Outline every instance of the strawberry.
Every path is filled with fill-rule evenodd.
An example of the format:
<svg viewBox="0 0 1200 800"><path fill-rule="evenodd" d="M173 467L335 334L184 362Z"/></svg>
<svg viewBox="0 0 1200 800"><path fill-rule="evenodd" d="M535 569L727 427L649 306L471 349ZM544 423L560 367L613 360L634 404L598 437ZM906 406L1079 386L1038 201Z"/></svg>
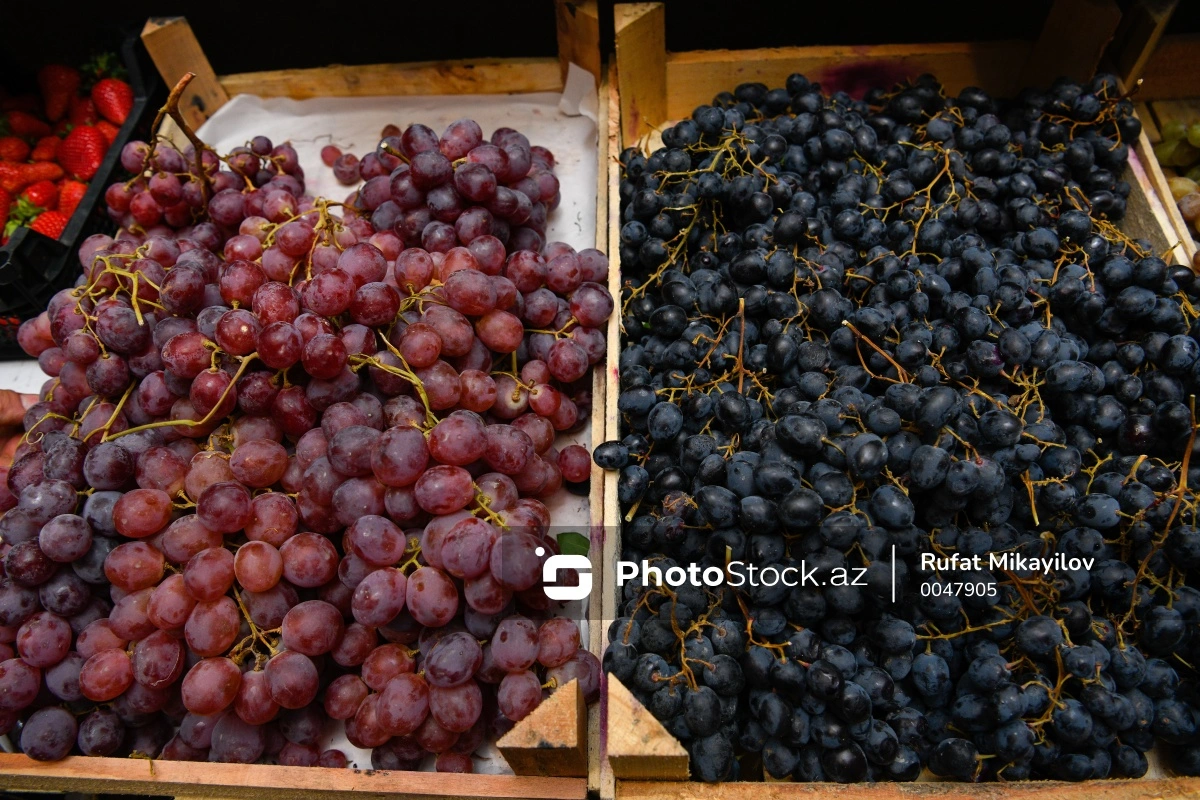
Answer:
<svg viewBox="0 0 1200 800"><path fill-rule="evenodd" d="M59 190L59 202L57 210L65 214L69 217L73 215L76 209L83 198L88 188L87 184L71 180L66 180L61 183Z"/></svg>
<svg viewBox="0 0 1200 800"><path fill-rule="evenodd" d="M86 96L78 96L71 99L69 113L67 119L71 125L77 125L92 124L99 118L94 104L90 98Z"/></svg>
<svg viewBox="0 0 1200 800"><path fill-rule="evenodd" d="M58 147L61 141L59 137L54 135L50 135L40 138L37 142L31 154L31 160L36 162L51 161L55 159Z"/></svg>
<svg viewBox="0 0 1200 800"><path fill-rule="evenodd" d="M56 240L61 236L70 219L68 216L58 211L48 211L39 215L30 226L31 230L35 231Z"/></svg>
<svg viewBox="0 0 1200 800"><path fill-rule="evenodd" d="M63 168L57 164L51 163L15 164L7 162L0 162L0 189L14 195L29 185L41 180L55 181L63 177Z"/></svg>
<svg viewBox="0 0 1200 800"><path fill-rule="evenodd" d="M119 125L123 124L128 117L133 105L133 91L129 84L119 79L110 77L98 81L91 91L91 98L101 116L113 123Z"/></svg>
<svg viewBox="0 0 1200 800"><path fill-rule="evenodd" d="M21 197L27 200L34 205L47 211L57 208L59 189L51 180L40 180L30 185L21 193Z"/></svg>
<svg viewBox="0 0 1200 800"><path fill-rule="evenodd" d="M101 119L94 125L104 136L110 147L116 139L120 131L119 127L105 119Z"/></svg>
<svg viewBox="0 0 1200 800"><path fill-rule="evenodd" d="M0 129L6 129L7 134L28 138L44 136L52 132L49 125L28 112L17 110L12 110L5 113Z"/></svg>
<svg viewBox="0 0 1200 800"><path fill-rule="evenodd" d="M0 228L3 227L2 223L8 219L9 214L13 201L12 195L0 188Z"/></svg>
<svg viewBox="0 0 1200 800"><path fill-rule="evenodd" d="M23 139L13 136L0 137L0 160L18 162L25 162L29 157L30 153L30 149L28 145Z"/></svg>
<svg viewBox="0 0 1200 800"><path fill-rule="evenodd" d="M58 162L68 174L82 180L88 180L93 177L100 166L108 149L108 144L102 133L93 126L82 125L72 129L60 144L57 155Z"/></svg>
<svg viewBox="0 0 1200 800"><path fill-rule="evenodd" d="M62 118L67 111L71 100L77 93L81 84L82 77L79 71L73 67L59 64L50 64L40 70L37 77L39 87L42 93L45 105L45 115L52 122Z"/></svg>

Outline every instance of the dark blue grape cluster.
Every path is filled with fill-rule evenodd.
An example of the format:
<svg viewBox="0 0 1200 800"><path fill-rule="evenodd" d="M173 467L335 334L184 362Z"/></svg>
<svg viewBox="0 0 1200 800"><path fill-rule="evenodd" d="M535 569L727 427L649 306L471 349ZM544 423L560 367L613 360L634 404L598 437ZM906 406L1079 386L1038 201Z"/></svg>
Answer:
<svg viewBox="0 0 1200 800"><path fill-rule="evenodd" d="M932 77L855 100L792 75L783 89L745 83L663 132L660 150L622 153L620 412L624 438L596 448L595 463L619 473L623 560L681 574L693 565L723 581L658 584L648 571L622 582L604 664L689 750L696 779L914 780L923 771L958 780L1082 779L1141 776L1156 745L1183 774L1200 774L1199 595L1189 571L1200 564L1194 395L1200 380L1200 287L1190 269L1171 264L1118 229L1131 189L1122 176L1140 125L1111 75L1000 100L972 87L951 98ZM737 566L758 568L759 582L733 580Z"/></svg>

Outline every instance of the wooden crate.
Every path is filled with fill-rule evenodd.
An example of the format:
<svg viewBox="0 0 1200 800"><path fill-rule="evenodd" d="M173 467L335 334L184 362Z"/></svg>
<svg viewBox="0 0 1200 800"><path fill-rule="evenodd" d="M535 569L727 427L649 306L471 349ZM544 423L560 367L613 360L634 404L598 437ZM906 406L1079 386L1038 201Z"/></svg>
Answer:
<svg viewBox="0 0 1200 800"><path fill-rule="evenodd" d="M800 71L830 90L849 88L862 79L898 81L927 73L937 76L951 93L974 84L999 95L1013 94L1021 84L1049 74L1041 68L1038 53L1043 44L1021 41L922 45L834 46L672 53L665 48L664 7L660 2L615 5L616 60L610 79L617 87L620 106L609 111L609 216L619 221L619 154L624 147L657 143L659 130L740 83L754 80L781 87L789 74ZM601 797L646 800L669 797L702 800L725 798L800 800L829 797L847 800L901 800L905 798L1095 798L1127 799L1200 797L1200 779L1182 778L1092 781L1075 784L1046 781L976 784L931 781L918 783L837 785L828 783L746 782L711 784L689 781L688 753L617 679L606 675L602 701L604 757L601 766ZM1155 187L1165 181L1144 133L1131 147L1130 166L1125 176L1132 188L1122 229L1133 237L1148 240L1157 252L1174 263L1191 264ZM619 558L621 516L616 496L616 473L608 473L605 497L605 519L610 533L604 552L604 573L612 583L606 587L603 610L606 621L617 618L616 562ZM619 416L616 406L616 355L610 347L609 439L618 438ZM1075 49L1092 61L1089 68L1068 69L1061 60L1047 59L1048 69L1090 75L1100 56L1095 48ZM609 253L619 253L619 224L609 230ZM615 297L620 287L619 276L609 279ZM1052 34L1056 24L1053 12L1046 26Z"/></svg>
<svg viewBox="0 0 1200 800"><path fill-rule="evenodd" d="M1174 120L1200 120L1200 87L1195 78L1200 66L1200 34L1163 35L1168 23L1180 0L1153 3L1137 3L1126 16L1110 47L1110 61L1127 86L1133 88L1139 117L1142 121L1150 143L1160 142L1162 126ZM1180 242L1184 256L1194 261L1197 249L1194 237L1171 195L1164 172L1151 151L1138 149L1148 178L1164 207L1171 227Z"/></svg>
<svg viewBox="0 0 1200 800"><path fill-rule="evenodd" d="M0 788L5 790L217 798L352 797L431 798L464 797L551 800L582 800L599 786L599 703L587 708L574 681L553 694L496 744L517 775L460 775L444 773L200 763L74 756L58 762L38 762L19 754L0 753ZM217 77L185 18L152 18L143 28L142 39L165 80L172 86L188 71L196 75L182 96L181 110L190 127L198 127L232 96L240 93L291 98L406 95L507 94L562 91L569 63L576 63L595 75L600 92L597 163L599 167L595 243L603 250L607 237L608 93L614 91L600 69L599 22L595 0L554 0L558 31L559 58L484 59L270 71ZM607 476L592 465L589 531L593 554L603 548L603 499ZM600 655L604 624L600 613L604 580L599 570L593 570L588 649ZM605 369L593 371L592 446L606 440Z"/></svg>
<svg viewBox="0 0 1200 800"><path fill-rule="evenodd" d="M1200 95L1188 98L1155 100L1146 103L1146 114L1143 119L1148 129L1147 134L1152 143L1161 140L1160 132L1163 126L1173 121L1200 121ZM1152 161L1151 180L1185 252L1195 262L1197 250L1196 234L1192 232L1181 214L1169 188L1166 173L1151 151L1147 160ZM1195 43L1195 48L1200 56L1200 38ZM1200 94L1200 86L1193 90Z"/></svg>
<svg viewBox="0 0 1200 800"><path fill-rule="evenodd" d="M1200 35L1174 35L1162 37L1144 58L1144 63L1140 71L1131 76L1141 80L1136 96L1140 102L1139 113L1147 130L1148 139L1154 144L1161 139L1160 130L1171 121L1200 121L1200 84L1195 80L1196 70L1200 70ZM1154 165L1147 171L1186 254L1194 260L1197 250L1195 237L1182 217L1170 192L1164 172L1151 152L1149 159Z"/></svg>

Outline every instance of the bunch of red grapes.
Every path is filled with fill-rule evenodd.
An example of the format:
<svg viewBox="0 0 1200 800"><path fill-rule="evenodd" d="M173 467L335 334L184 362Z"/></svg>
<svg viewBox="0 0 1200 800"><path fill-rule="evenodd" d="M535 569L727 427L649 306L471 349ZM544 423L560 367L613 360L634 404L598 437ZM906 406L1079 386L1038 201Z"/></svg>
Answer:
<svg viewBox="0 0 1200 800"><path fill-rule="evenodd" d="M34 759L135 754L168 759L346 766L345 752L323 748L337 719L354 747L372 748L376 768L416 769L433 753L438 771L471 771L471 753L530 713L548 693L575 679L590 702L598 695L600 664L580 643L580 629L541 590L541 564L558 550L545 500L562 489L584 490L591 458L578 444L555 450L556 435L582 428L590 411L590 368L605 356L603 325L613 309L604 254L544 241L547 214L559 202L553 156L513 129L498 129L487 142L476 122L461 119L439 136L421 124L386 139L362 163L365 182L344 204L308 196L295 150L259 137L225 157L163 142L127 144L121 161L134 177L107 189L108 212L121 230L85 241L80 285L55 295L45 313L21 327L20 341L50 377L25 422L27 433L0 492L0 726Z"/></svg>

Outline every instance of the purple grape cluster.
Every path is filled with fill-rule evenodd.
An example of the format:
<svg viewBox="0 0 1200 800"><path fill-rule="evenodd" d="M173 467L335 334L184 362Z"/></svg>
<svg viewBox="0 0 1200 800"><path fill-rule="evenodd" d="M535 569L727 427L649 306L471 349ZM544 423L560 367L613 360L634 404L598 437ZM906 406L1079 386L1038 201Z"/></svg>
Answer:
<svg viewBox="0 0 1200 800"><path fill-rule="evenodd" d="M512 129L497 130L487 144L477 123L462 119L440 136L416 124L363 160L365 183L343 204L308 195L295 149L258 137L224 157L160 142L127 144L121 162L134 176L105 193L118 234L91 236L79 250L84 276L20 331L22 344L49 375L0 493L0 732L16 732L23 752L37 759L137 753L168 759L346 766L345 753L321 747L334 719L355 747L372 748L375 767L414 770L432 753L438 771L471 771L471 753L530 713L548 693L576 679L590 701L598 696L600 664L541 588L541 563L558 550L545 500L564 490L586 491L591 458L578 444L555 449L556 435L584 427L591 405L590 367L605 357L603 325L613 309L604 254L544 240L546 217L558 202L553 156Z"/></svg>

